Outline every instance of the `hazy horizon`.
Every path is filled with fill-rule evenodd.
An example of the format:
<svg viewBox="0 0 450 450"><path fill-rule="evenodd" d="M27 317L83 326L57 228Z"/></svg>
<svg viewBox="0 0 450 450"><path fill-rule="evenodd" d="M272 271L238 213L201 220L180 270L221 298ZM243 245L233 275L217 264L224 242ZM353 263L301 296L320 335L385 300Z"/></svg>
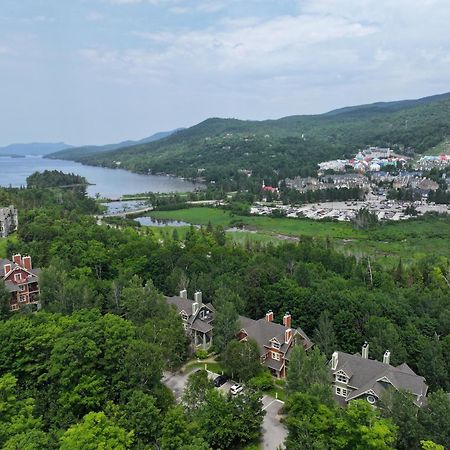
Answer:
<svg viewBox="0 0 450 450"><path fill-rule="evenodd" d="M73 145L98 145L145 138L157 132L192 126L210 117L230 117L247 120L273 119L296 114L315 114L347 106L377 102L419 98L450 91L450 33L448 29L450 10L444 0L428 0L413 6L405 0L390 1L272 0L122 0L24 1L3 0L0 15L0 68L2 72L0 122L0 146L21 142L63 142Z"/></svg>

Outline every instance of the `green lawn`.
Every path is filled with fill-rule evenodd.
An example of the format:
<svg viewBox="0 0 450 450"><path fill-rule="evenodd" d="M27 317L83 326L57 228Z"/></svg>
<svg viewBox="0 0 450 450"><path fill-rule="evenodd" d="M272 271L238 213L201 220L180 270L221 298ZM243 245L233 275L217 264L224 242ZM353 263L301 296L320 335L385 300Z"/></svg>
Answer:
<svg viewBox="0 0 450 450"><path fill-rule="evenodd" d="M203 208L199 207L172 211L155 211L150 214L156 218L178 220L201 225L206 225L209 221L215 226L219 225L228 227L237 222L244 224L247 229L256 232L246 232L234 231L228 233L237 242L244 243L248 240L266 242L279 242L279 235L297 237L302 236L329 237L339 249L347 253L363 257L369 255L375 257L379 262L390 263L400 257L406 262L413 260L418 255L436 255L450 257L450 219L446 218L430 217L401 222L383 223L371 230L357 230L350 223L317 221L305 219L273 218L253 216L232 216L229 212L215 208Z"/></svg>
<svg viewBox="0 0 450 450"><path fill-rule="evenodd" d="M229 226L231 218L229 212L217 208L197 207L184 209L169 211L153 211L147 215L149 215L156 218L183 221L194 224L203 225L207 225L210 220L213 225Z"/></svg>
<svg viewBox="0 0 450 450"><path fill-rule="evenodd" d="M192 208L170 211L154 211L149 214L153 217L161 219L177 220L202 225L207 225L209 221L215 226L221 225L225 227L232 226L234 222L239 222L244 224L247 228L262 232L281 234L291 236L319 236L323 237L330 236L343 239L348 238L365 238L368 233L356 230L348 223L322 222L305 219L273 218L257 216L236 216L232 215L227 211L215 208L201 207Z"/></svg>

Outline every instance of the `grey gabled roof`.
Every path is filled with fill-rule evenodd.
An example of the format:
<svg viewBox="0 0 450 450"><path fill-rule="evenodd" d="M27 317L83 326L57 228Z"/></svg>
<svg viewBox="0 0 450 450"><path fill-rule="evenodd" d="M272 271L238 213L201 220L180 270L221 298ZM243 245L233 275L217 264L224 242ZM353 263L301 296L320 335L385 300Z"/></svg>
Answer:
<svg viewBox="0 0 450 450"><path fill-rule="evenodd" d="M268 358L264 361L264 365L269 368L278 371L280 371L285 363L284 361L280 360L276 360L269 358Z"/></svg>
<svg viewBox="0 0 450 450"><path fill-rule="evenodd" d="M192 313L192 306L194 302L193 300L177 296L171 297L165 297L168 304L174 306L178 313L185 312L188 316L187 322L190 328L197 331L205 333L209 332L213 329L212 322L214 315L215 310L212 303L202 304L198 311L194 316ZM199 316L199 313L203 306L212 312L202 320Z"/></svg>
<svg viewBox="0 0 450 450"><path fill-rule="evenodd" d="M198 318L196 318L193 322L190 329L195 330L203 333L207 333L213 329L211 322L207 322Z"/></svg>
<svg viewBox="0 0 450 450"><path fill-rule="evenodd" d="M379 397L390 384L398 390L405 390L421 398L425 397L428 388L424 378L415 374L409 366L405 363L396 367L375 360L362 358L359 354L352 355L344 352L338 352L338 363L336 369L332 371L334 375L342 369L350 378L348 385L354 389L346 399L349 400L356 398L371 390Z"/></svg>
<svg viewBox="0 0 450 450"><path fill-rule="evenodd" d="M19 285L16 284L10 281L6 281L4 284L6 290L11 293L20 291Z"/></svg>
<svg viewBox="0 0 450 450"><path fill-rule="evenodd" d="M171 305L173 305L176 309L179 314L183 311L189 316L193 315L192 314L192 307L193 301L188 299L183 298L178 296L175 296L171 297L166 297L166 301Z"/></svg>
<svg viewBox="0 0 450 450"><path fill-rule="evenodd" d="M280 351L286 353L289 349L289 345L285 344L285 332L288 328L283 325L268 321L264 318L258 320L254 320L243 316L239 316L239 320L240 328L245 331L248 337L255 340L258 345L261 355L263 355L267 352L266 348L272 346L270 341L274 338L277 339L280 344ZM298 333L307 344L305 347L308 348L313 344L311 342L302 329L293 329L293 333Z"/></svg>

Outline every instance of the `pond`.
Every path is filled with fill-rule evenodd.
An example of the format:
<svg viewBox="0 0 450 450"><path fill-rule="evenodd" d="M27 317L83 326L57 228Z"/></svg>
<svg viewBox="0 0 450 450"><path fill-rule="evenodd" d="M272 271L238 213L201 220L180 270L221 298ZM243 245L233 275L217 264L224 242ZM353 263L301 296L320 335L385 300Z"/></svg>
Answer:
<svg viewBox="0 0 450 450"><path fill-rule="evenodd" d="M169 220L157 219L152 217L146 216L142 216L144 217L139 217L134 219L138 222L143 226L156 227L177 227L190 226L191 224L186 222L173 220Z"/></svg>
<svg viewBox="0 0 450 450"><path fill-rule="evenodd" d="M137 210L148 207L150 205L144 200L129 200L127 201L120 201L114 202L102 203L102 206L105 206L107 208L105 212L107 214L116 214L126 212L132 212L133 210Z"/></svg>

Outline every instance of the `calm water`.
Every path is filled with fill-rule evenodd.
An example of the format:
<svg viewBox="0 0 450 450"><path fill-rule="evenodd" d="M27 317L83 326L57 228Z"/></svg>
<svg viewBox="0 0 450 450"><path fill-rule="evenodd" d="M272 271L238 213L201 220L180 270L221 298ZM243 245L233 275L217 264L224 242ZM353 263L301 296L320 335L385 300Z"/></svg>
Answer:
<svg viewBox="0 0 450 450"><path fill-rule="evenodd" d="M128 201L121 201L105 203L101 204L106 207L106 214L113 214L126 212L136 210L150 206L146 201L138 200L132 200Z"/></svg>
<svg viewBox="0 0 450 450"><path fill-rule="evenodd" d="M190 226L190 224L182 221L156 219L152 217L145 216L143 217L139 217L135 219L138 222L143 226L158 227L163 227L168 226L175 227Z"/></svg>
<svg viewBox="0 0 450 450"><path fill-rule="evenodd" d="M88 186L88 192L92 197L97 193L104 197L116 198L126 194L131 194L149 192L185 192L192 191L197 187L193 183L173 177L146 175L135 174L121 169L112 169L90 166L85 166L72 161L54 160L31 156L23 158L0 157L0 186L7 186L19 187L26 184L26 178L35 171L58 170L69 173L74 173L83 176L94 186Z"/></svg>

